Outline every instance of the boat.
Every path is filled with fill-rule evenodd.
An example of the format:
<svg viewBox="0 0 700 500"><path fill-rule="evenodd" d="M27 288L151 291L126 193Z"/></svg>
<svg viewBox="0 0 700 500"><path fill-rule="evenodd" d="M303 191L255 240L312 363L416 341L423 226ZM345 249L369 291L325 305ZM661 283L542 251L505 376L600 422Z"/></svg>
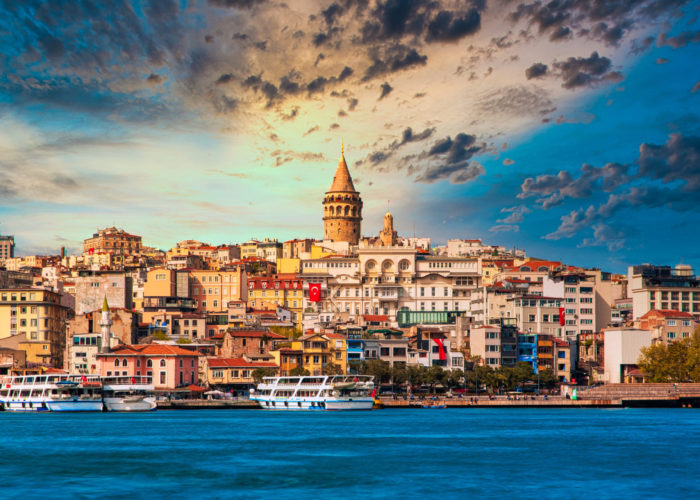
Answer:
<svg viewBox="0 0 700 500"><path fill-rule="evenodd" d="M38 374L9 377L5 377L2 381L2 389L0 389L0 403L5 411L24 412L31 411L35 412L48 411L57 412L102 411L103 407L102 396L102 385L97 375L66 374Z"/></svg>
<svg viewBox="0 0 700 500"><path fill-rule="evenodd" d="M156 399L151 376L120 376L118 377L102 377L103 389L102 393L104 405L107 411L124 412L128 412L151 411L156 410Z"/></svg>
<svg viewBox="0 0 700 500"><path fill-rule="evenodd" d="M423 408L428 409L443 409L447 407L447 406L444 402L432 401L422 405Z"/></svg>
<svg viewBox="0 0 700 500"><path fill-rule="evenodd" d="M261 408L272 410L371 410L374 404L374 384L372 376L352 375L321 375L309 376L265 377L262 383L250 391L250 400L258 402Z"/></svg>

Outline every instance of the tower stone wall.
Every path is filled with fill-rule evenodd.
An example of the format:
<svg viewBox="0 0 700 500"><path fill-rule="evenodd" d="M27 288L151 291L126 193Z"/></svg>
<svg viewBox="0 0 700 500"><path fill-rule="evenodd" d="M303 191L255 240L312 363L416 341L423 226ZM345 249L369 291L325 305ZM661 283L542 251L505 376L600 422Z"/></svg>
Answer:
<svg viewBox="0 0 700 500"><path fill-rule="evenodd" d="M323 201L324 239L336 242L347 242L353 245L357 245L361 235L362 203L359 193L355 189L344 157L344 153L341 149L341 156L331 188L326 193Z"/></svg>

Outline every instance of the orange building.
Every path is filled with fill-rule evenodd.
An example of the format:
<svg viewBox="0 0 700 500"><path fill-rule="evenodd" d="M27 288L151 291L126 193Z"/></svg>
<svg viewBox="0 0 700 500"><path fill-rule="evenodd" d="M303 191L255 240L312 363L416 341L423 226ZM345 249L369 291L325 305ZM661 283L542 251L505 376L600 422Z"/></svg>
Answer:
<svg viewBox="0 0 700 500"><path fill-rule="evenodd" d="M189 271L191 297L196 303L196 312L227 312L229 301L245 300L248 288L246 274L240 266L229 270L193 270Z"/></svg>

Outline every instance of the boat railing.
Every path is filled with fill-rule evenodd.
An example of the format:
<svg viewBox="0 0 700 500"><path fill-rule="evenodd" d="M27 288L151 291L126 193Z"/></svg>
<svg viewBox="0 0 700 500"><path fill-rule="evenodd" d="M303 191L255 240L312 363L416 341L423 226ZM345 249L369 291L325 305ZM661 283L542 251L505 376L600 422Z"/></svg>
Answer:
<svg viewBox="0 0 700 500"><path fill-rule="evenodd" d="M102 381L103 385L153 385L153 380L152 376L134 375L136 376L122 376L102 377Z"/></svg>

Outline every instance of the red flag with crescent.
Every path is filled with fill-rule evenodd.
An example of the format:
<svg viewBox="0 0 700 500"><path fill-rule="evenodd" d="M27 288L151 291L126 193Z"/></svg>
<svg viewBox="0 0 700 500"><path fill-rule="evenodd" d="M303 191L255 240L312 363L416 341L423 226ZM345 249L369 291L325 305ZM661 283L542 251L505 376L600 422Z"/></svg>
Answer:
<svg viewBox="0 0 700 500"><path fill-rule="evenodd" d="M321 300L321 284L319 283L310 283L309 286L309 300L312 302L320 302Z"/></svg>
<svg viewBox="0 0 700 500"><path fill-rule="evenodd" d="M559 309L559 318L560 326L564 326L565 324L565 308L561 307Z"/></svg>

